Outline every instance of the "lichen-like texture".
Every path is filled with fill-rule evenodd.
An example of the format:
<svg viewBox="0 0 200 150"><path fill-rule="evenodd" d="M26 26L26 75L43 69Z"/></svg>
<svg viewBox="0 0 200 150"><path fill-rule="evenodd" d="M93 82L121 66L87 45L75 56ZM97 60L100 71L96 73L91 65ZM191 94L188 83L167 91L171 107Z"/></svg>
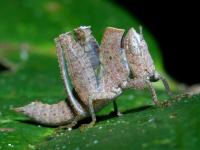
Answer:
<svg viewBox="0 0 200 150"><path fill-rule="evenodd" d="M55 128L45 126L41 126L32 122L28 118L11 111L10 108L19 107L28 104L36 99L49 104L57 103L60 100L64 100L66 96L60 76L53 38L61 33L71 30L76 27L84 24L92 26L95 37L100 40L105 27L110 26L127 29L133 26L135 28L140 25L135 19L111 2L103 0L77 0L69 1L60 0L54 1L42 0L13 0L11 1L1 1L0 10L1 8L0 18L2 19L0 29L0 57L8 60L14 69L10 72L0 72L0 150L7 150L11 149L20 150L48 149L52 150L59 149L103 149L120 149L124 148L129 149L139 149L142 147L148 149L197 149L199 146L199 126L200 96L196 96L189 99L184 99L167 108L148 107L152 102L148 91L135 91L129 90L119 97L117 101L120 111L125 114L120 118L109 115L112 110L112 106L108 106L98 114L98 121L95 127L82 132L77 128L71 131L61 131L59 134L55 133ZM155 41L145 28L144 35L158 70L163 72L160 56ZM27 43L29 51L28 56L20 50L23 43ZM167 97L164 90L160 89L158 93L159 99L166 99Z"/></svg>

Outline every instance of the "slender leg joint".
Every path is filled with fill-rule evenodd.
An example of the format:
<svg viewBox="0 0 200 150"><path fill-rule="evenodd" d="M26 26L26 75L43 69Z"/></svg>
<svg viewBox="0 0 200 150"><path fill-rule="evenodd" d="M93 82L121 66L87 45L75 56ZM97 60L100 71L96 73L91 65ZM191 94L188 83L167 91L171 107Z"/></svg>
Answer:
<svg viewBox="0 0 200 150"><path fill-rule="evenodd" d="M145 80L145 82L147 86L150 91L152 98L152 99L154 103L154 104L159 105L159 102L157 97L156 92L152 84L149 80Z"/></svg>

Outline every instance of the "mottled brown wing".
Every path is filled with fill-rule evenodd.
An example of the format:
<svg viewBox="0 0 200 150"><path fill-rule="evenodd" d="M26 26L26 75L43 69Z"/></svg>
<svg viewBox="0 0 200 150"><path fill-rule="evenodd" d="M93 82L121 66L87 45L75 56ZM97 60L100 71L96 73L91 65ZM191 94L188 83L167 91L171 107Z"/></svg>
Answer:
<svg viewBox="0 0 200 150"><path fill-rule="evenodd" d="M81 47L79 43L75 41L72 35L73 34L68 33L67 34L63 34L60 36L60 40L62 48L64 49L65 55L67 61L69 74L73 85L78 95L83 103L87 106L88 104L88 97L90 94L91 93L96 90L97 86L97 83L95 73L93 69L89 58L82 47Z"/></svg>
<svg viewBox="0 0 200 150"><path fill-rule="evenodd" d="M110 90L114 87L118 87L122 82L126 81L129 75L129 66L128 68L124 50L121 45L122 38L124 33L124 30L110 27L107 27L104 33L100 48L100 59L103 66L104 72L103 74L106 86L108 90Z"/></svg>
<svg viewBox="0 0 200 150"><path fill-rule="evenodd" d="M65 59L64 52L64 48L63 50L59 39L60 38L56 38L55 40L57 52L57 54L60 70L61 75L63 83L64 83L65 89L68 96L68 101L69 101L71 105L73 110L78 114L82 114L84 113L84 109L74 95L75 94L71 91L73 91L73 86L72 88L71 81L69 75L67 60Z"/></svg>
<svg viewBox="0 0 200 150"><path fill-rule="evenodd" d="M99 56L99 47L98 43L92 34L91 27L89 26L83 26L79 27L75 29L74 30L76 34L76 36L78 40L77 42L79 42L81 46L84 50L84 51L87 55L89 58L91 63L94 70L98 69L100 65Z"/></svg>

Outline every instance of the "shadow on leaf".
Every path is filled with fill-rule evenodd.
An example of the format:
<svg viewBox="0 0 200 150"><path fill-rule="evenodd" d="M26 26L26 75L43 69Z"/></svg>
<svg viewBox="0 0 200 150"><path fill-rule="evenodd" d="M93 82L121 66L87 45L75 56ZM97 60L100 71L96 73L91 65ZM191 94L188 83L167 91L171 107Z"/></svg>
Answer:
<svg viewBox="0 0 200 150"><path fill-rule="evenodd" d="M132 113L140 112L145 110L155 108L151 105L145 105L147 106L143 106L136 108L132 109L122 112L123 115L127 114ZM54 128L58 128L55 126L42 125L38 123L31 120L23 120L17 119L16 121L20 122L24 124L27 124L41 127ZM97 122L101 122L107 120L117 117L118 117L116 113L115 112L111 112L111 113L107 115L97 116ZM79 128L82 124L86 124L91 122L91 117L88 117L78 122L77 125L76 125L72 128L75 129Z"/></svg>

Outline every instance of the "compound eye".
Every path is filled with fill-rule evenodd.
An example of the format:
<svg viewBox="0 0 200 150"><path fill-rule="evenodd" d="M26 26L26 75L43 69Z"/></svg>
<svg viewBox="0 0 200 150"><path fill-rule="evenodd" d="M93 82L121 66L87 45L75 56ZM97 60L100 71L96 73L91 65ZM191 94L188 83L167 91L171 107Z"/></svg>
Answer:
<svg viewBox="0 0 200 150"><path fill-rule="evenodd" d="M152 82L155 82L159 80L160 76L156 71L150 78L151 83Z"/></svg>
<svg viewBox="0 0 200 150"><path fill-rule="evenodd" d="M155 72L154 74L154 78L158 80L159 80L160 76L159 73Z"/></svg>

